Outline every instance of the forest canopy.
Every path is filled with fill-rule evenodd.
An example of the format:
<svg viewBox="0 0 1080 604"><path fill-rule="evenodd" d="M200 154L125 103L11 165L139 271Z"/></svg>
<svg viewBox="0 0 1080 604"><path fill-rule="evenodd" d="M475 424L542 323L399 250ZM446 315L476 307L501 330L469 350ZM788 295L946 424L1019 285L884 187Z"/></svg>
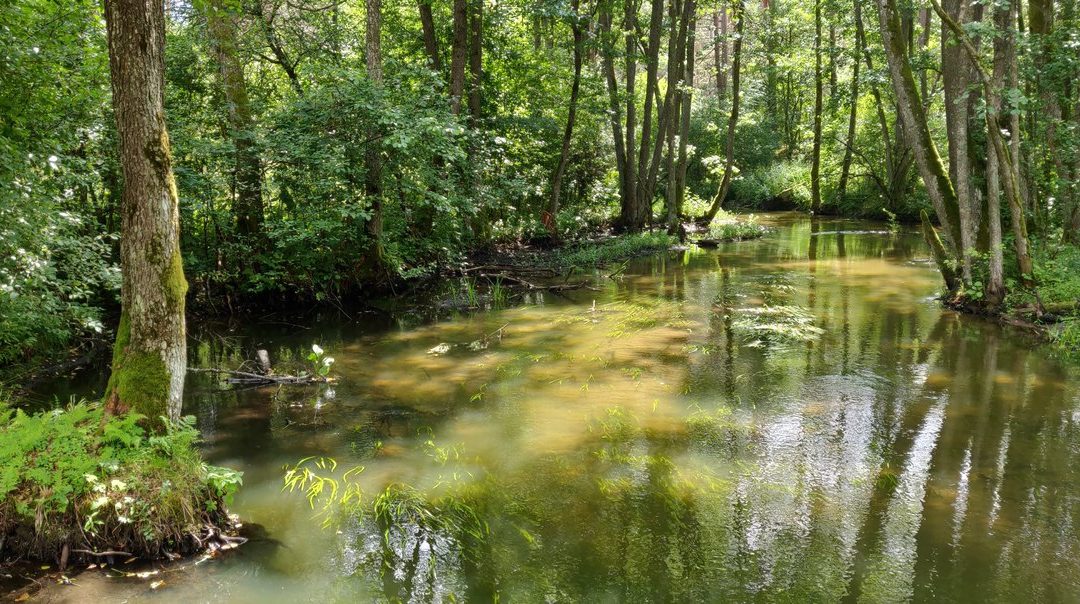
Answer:
<svg viewBox="0 0 1080 604"><path fill-rule="evenodd" d="M349 301L439 274L480 250L511 242L551 245L609 228L626 233L659 228L677 235L726 209L801 209L823 214L923 222L952 296L983 304L1074 305L1079 289L1061 276L1080 267L1080 82L1080 21L1075 0L901 2L897 1L517 0L169 0L165 3L164 106L179 205L180 247L194 307L211 313L308 301ZM122 173L111 93L104 13L96 0L17 0L0 9L0 366L51 355L107 331L118 318Z"/></svg>

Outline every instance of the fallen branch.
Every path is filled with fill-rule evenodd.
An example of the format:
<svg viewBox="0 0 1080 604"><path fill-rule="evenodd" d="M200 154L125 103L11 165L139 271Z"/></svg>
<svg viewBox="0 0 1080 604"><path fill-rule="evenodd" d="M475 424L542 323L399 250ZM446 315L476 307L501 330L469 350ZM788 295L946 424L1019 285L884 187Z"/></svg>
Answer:
<svg viewBox="0 0 1080 604"><path fill-rule="evenodd" d="M241 371L212 368L188 368L188 372L199 373L207 373L231 376L226 381L231 384L298 384L325 383L330 381L327 377L315 375L301 375L297 376L287 375L265 375Z"/></svg>
<svg viewBox="0 0 1080 604"><path fill-rule="evenodd" d="M80 549L72 549L71 552L75 553L88 555L96 557L120 557L118 556L133 557L132 553L121 551L115 551L111 550L102 552L95 552L90 550Z"/></svg>
<svg viewBox="0 0 1080 604"><path fill-rule="evenodd" d="M488 274L484 273L477 276L491 280L499 280L510 285L514 285L533 290L553 291L554 292L581 289L599 290L597 288L590 286L585 281L574 283L552 284L536 284L517 277L513 277L505 274Z"/></svg>

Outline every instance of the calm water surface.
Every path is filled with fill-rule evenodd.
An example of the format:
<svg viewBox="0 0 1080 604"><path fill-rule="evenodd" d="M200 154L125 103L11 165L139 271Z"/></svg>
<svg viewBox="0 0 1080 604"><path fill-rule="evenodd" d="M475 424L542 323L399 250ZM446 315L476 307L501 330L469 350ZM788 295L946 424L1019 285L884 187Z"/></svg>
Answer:
<svg viewBox="0 0 1080 604"><path fill-rule="evenodd" d="M335 385L227 391L200 375L189 381L186 412L197 416L209 461L243 470L245 484L233 507L255 535L251 543L221 558L165 568L162 587L151 592L148 581L81 574L78 586L47 590L45 601L273 602L326 601L719 602L1080 601L1080 377L1018 334L943 310L932 298L940 282L917 235L890 234L877 224L767 214L777 231L765 239L637 260L617 279L597 274L594 289L527 297L510 308L420 317L403 311L362 317L281 321L193 333L192 364L234 367L260 347L285 364L318 343L337 359ZM283 466L312 455L333 457L345 468L364 466L359 479L370 501L389 486L415 503L390 524L363 518L324 530L302 496L282 492ZM408 513L410 509L436 511L432 517Z"/></svg>

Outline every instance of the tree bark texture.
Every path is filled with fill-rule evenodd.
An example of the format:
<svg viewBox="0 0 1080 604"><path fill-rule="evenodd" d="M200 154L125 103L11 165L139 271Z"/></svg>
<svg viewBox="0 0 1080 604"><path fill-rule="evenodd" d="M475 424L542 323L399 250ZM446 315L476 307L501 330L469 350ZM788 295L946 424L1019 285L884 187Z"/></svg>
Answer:
<svg viewBox="0 0 1080 604"><path fill-rule="evenodd" d="M179 420L186 368L185 299L187 288L180 249L178 201L164 111L164 60L165 24L163 0L106 0L105 7L114 111L117 122L123 179L121 240L122 286L122 311L105 398L107 411L114 413L133 411L143 415L160 430L159 417Z"/></svg>

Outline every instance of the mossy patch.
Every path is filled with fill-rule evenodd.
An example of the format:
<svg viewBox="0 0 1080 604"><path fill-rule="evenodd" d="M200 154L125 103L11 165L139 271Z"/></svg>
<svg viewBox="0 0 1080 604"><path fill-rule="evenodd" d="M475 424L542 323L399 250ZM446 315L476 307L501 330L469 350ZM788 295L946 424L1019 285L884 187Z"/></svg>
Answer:
<svg viewBox="0 0 1080 604"><path fill-rule="evenodd" d="M121 317L114 349L112 369L106 392L106 402L112 411L119 412L132 410L152 419L152 424L168 414L170 375L159 353L148 351L135 351L130 348L130 323L128 315L125 311Z"/></svg>

